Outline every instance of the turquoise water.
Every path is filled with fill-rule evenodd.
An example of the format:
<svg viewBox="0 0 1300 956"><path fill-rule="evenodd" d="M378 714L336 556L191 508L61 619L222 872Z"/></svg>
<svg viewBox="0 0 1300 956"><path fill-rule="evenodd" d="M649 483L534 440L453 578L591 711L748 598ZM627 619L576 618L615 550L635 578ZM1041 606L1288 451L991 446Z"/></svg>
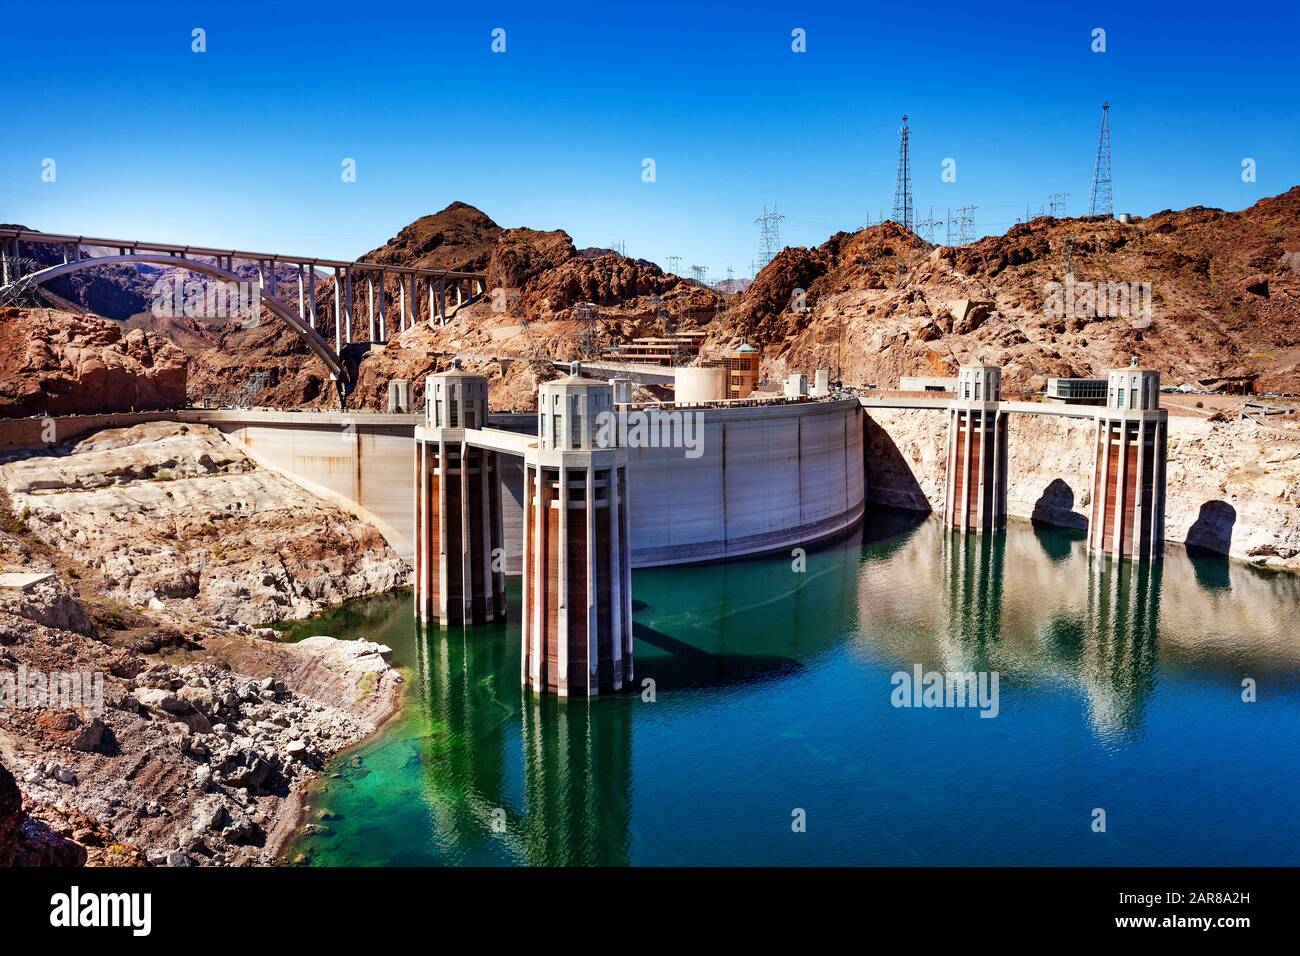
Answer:
<svg viewBox="0 0 1300 956"><path fill-rule="evenodd" d="M1160 565L1117 570L1088 560L1078 534L1015 524L1004 535L962 538L905 513L873 509L855 537L808 553L803 572L787 556L633 574L637 681L652 678L655 691L585 702L536 698L519 687L519 622L460 630L416 630L408 595L358 602L295 628L296 635L363 636L388 643L407 673L405 710L372 741L338 758L310 795L310 828L288 855L316 865L520 864L1300 864L1300 633L1300 579L1172 550ZM997 671L999 714L983 719L976 708L895 708L893 674L916 666L938 671ZM1255 681L1257 701L1242 701L1246 678ZM519 581L512 577L507 599L519 608ZM1093 832L1096 809L1105 811L1106 832ZM791 827L800 810L807 829Z"/></svg>

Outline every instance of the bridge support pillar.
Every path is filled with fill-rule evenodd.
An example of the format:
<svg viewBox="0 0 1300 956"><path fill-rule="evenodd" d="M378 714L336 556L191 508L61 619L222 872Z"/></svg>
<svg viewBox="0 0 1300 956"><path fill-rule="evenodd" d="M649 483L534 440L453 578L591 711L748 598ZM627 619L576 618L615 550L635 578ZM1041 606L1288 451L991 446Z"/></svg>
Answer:
<svg viewBox="0 0 1300 956"><path fill-rule="evenodd" d="M991 532L1004 529L1006 521L1007 419L1000 409L1000 368L981 364L962 367L959 372L956 398L949 411L949 422L944 517L948 527L966 532Z"/></svg>
<svg viewBox="0 0 1300 956"><path fill-rule="evenodd" d="M633 663L627 495L626 451L596 444L601 415L613 413L612 388L604 382L572 376L542 385L539 394L539 442L526 453L524 463L523 636L521 683L537 692L590 697L623 689L633 681Z"/></svg>
<svg viewBox="0 0 1300 956"><path fill-rule="evenodd" d="M487 383L485 377L454 371L427 377L426 425L416 429L415 573L415 614L422 620L446 626L503 620L505 615L504 555L500 501L500 479L496 453L467 444L466 431L487 424Z"/></svg>
<svg viewBox="0 0 1300 956"><path fill-rule="evenodd" d="M1167 446L1167 412L1159 407L1159 371L1137 367L1135 358L1131 368L1110 371L1106 406L1098 412L1094 444L1094 463L1088 545L1090 554L1120 559L1155 560L1163 555Z"/></svg>

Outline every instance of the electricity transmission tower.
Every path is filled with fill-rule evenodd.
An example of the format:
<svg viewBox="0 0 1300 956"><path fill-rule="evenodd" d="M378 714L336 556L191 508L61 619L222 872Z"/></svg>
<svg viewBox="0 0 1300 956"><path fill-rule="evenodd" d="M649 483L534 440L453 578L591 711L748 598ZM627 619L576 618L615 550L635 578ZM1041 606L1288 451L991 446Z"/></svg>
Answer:
<svg viewBox="0 0 1300 956"><path fill-rule="evenodd" d="M1061 254L1061 272L1063 277L1068 277L1074 275L1074 268L1072 259L1073 243L1073 236L1069 235L1065 237Z"/></svg>
<svg viewBox="0 0 1300 956"><path fill-rule="evenodd" d="M916 224L916 231L917 235L922 237L927 243L933 244L935 232L938 226L942 225L943 221L935 219L933 207L930 207L929 213L927 219L919 220Z"/></svg>
<svg viewBox="0 0 1300 956"><path fill-rule="evenodd" d="M1055 218L1064 218L1066 214L1066 202L1069 196L1068 192L1054 192L1049 196L1051 215Z"/></svg>
<svg viewBox="0 0 1300 956"><path fill-rule="evenodd" d="M1113 215L1111 159L1110 136L1108 112L1110 103L1103 103L1102 115L1093 177L1089 215Z"/></svg>
<svg viewBox="0 0 1300 956"><path fill-rule="evenodd" d="M973 204L958 207L959 221L959 228L957 244L963 245L973 241L974 212L977 207Z"/></svg>
<svg viewBox="0 0 1300 956"><path fill-rule="evenodd" d="M891 219L912 232L914 224L910 171L908 116L903 114L899 137L899 148L896 180Z"/></svg>
<svg viewBox="0 0 1300 956"><path fill-rule="evenodd" d="M762 215L754 221L760 225L759 254L757 261L758 271L762 271L781 249L779 234L779 221L785 217L778 213L774 202L773 210L769 213L764 205Z"/></svg>
<svg viewBox="0 0 1300 956"><path fill-rule="evenodd" d="M681 257L677 255L665 257L668 264L668 272L675 275L680 275L681 261Z"/></svg>
<svg viewBox="0 0 1300 956"><path fill-rule="evenodd" d="M594 302L581 302L574 305L574 316L580 325L578 338L580 355L585 359L594 359L600 356L601 348L597 324L598 320L598 309Z"/></svg>
<svg viewBox="0 0 1300 956"><path fill-rule="evenodd" d="M691 265L692 278L701 285L707 285L707 273L708 269L706 265Z"/></svg>

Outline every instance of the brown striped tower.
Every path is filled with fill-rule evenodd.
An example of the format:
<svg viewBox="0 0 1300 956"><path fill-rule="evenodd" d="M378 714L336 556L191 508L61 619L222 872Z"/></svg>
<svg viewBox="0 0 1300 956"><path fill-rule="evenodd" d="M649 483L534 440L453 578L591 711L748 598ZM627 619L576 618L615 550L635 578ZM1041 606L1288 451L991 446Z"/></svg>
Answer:
<svg viewBox="0 0 1300 956"><path fill-rule="evenodd" d="M1160 408L1159 371L1138 367L1136 356L1128 369L1111 370L1108 377L1107 405L1097 413L1089 536L1089 554L1120 559L1156 560L1163 555L1167 443L1167 411Z"/></svg>
<svg viewBox="0 0 1300 956"><path fill-rule="evenodd" d="M982 359L975 365L961 367L958 374L957 393L949 411L949 422L944 515L947 526L966 532L991 532L1006 528L1007 420L1000 407L1000 367L984 364Z"/></svg>
<svg viewBox="0 0 1300 956"><path fill-rule="evenodd" d="M626 451L615 444L616 430L608 427L614 411L611 385L575 374L540 386L538 408L538 442L524 454L523 624L522 683L536 691L561 696L593 696L622 689L633 677Z"/></svg>
<svg viewBox="0 0 1300 956"><path fill-rule="evenodd" d="M458 367L426 377L426 421L416 429L415 456L416 481L414 594L416 615L422 620L444 626L503 620L505 616L504 558L500 494L501 485L496 452L468 444L469 432L487 425L487 378L461 371Z"/></svg>

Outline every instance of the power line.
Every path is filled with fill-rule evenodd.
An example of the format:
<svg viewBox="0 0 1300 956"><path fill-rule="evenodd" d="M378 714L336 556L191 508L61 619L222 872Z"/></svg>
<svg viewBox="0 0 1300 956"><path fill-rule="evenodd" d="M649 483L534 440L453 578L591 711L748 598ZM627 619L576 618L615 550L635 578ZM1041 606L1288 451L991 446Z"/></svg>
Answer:
<svg viewBox="0 0 1300 956"><path fill-rule="evenodd" d="M963 245L973 241L974 212L977 207L972 203L958 208L959 220L959 231L956 244Z"/></svg>

